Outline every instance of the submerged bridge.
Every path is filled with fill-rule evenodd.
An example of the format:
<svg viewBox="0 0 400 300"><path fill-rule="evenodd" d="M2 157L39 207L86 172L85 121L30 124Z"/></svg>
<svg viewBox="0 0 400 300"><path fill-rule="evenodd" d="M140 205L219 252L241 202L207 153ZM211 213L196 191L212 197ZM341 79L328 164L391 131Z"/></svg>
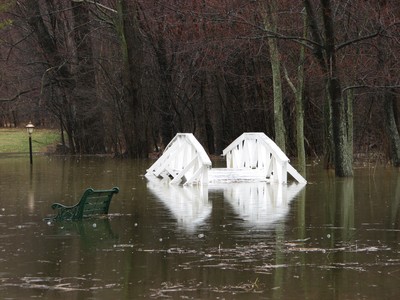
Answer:
<svg viewBox="0 0 400 300"><path fill-rule="evenodd" d="M279 147L268 137L263 133L244 133L230 144L225 150L224 148L222 155L226 157L226 168L212 168L212 164L210 159L204 149L192 133L178 133L167 146L161 157L147 170L146 177L150 179L155 178L174 184L181 184L185 185L198 184L213 184L235 182L267 182L283 184L287 184L287 174L289 174L298 182L304 184L308 182L289 164L289 159Z"/></svg>

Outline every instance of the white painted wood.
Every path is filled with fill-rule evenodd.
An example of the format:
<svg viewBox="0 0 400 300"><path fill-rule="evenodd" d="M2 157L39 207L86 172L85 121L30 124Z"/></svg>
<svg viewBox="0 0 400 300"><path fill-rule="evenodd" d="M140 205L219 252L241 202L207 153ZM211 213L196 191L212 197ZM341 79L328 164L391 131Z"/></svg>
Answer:
<svg viewBox="0 0 400 300"><path fill-rule="evenodd" d="M212 168L208 174L209 179L208 182L213 184L217 183L252 182L268 182L270 178L267 178L262 170L254 169L240 168L242 169L228 168Z"/></svg>
<svg viewBox="0 0 400 300"><path fill-rule="evenodd" d="M299 173L298 172L294 167L289 164L288 165L288 173L295 179L300 183L305 184L307 183L306 179Z"/></svg>
<svg viewBox="0 0 400 300"><path fill-rule="evenodd" d="M242 169L243 168L263 170L265 177L270 179L273 182L286 183L287 179L286 170L289 159L287 157L276 144L263 133L255 132L257 133L244 133L232 142L228 147L223 150L223 155L226 156L228 168Z"/></svg>
<svg viewBox="0 0 400 300"><path fill-rule="evenodd" d="M215 183L222 182L267 182L283 184L287 183L287 173L300 183L306 183L306 181L289 163L289 159L277 145L268 137L263 133L255 133L244 133L228 146L222 153L226 158L226 169L221 168L211 169L211 162L206 152L194 136L189 133L178 133L174 138L167 146L162 156L147 170L146 177L152 176L174 184L182 184L186 185Z"/></svg>
<svg viewBox="0 0 400 300"><path fill-rule="evenodd" d="M256 169L263 172L264 176L272 182L285 184L287 181L287 173L293 176L294 179L301 183L306 183L306 181L289 163L289 159L281 149L267 136L261 132L252 132L250 133L244 133L223 150L223 154L226 158L226 162L227 168L238 169Z"/></svg>
<svg viewBox="0 0 400 300"><path fill-rule="evenodd" d="M191 168L195 165L196 161L196 159L198 158L194 157L191 162L184 167L179 173L179 174L174 177L174 178L171 182L171 184L179 184L182 179L188 171Z"/></svg>
<svg viewBox="0 0 400 300"><path fill-rule="evenodd" d="M211 161L204 149L193 135L189 133L178 133L167 146L163 154L147 171L145 177L155 177L166 180L170 179L170 184L178 184L186 182L194 183L207 184L207 175L208 171L211 167Z"/></svg>

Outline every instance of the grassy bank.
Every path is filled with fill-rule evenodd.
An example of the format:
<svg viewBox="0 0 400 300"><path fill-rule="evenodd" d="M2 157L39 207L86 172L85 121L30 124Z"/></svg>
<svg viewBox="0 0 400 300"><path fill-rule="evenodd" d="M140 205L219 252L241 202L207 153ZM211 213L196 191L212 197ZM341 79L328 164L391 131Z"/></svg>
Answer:
<svg viewBox="0 0 400 300"><path fill-rule="evenodd" d="M0 128L0 153L20 153L29 152L28 134L25 128ZM57 130L41 129L36 129L32 135L32 144L33 152L47 152L49 147L56 144L60 142L60 134Z"/></svg>

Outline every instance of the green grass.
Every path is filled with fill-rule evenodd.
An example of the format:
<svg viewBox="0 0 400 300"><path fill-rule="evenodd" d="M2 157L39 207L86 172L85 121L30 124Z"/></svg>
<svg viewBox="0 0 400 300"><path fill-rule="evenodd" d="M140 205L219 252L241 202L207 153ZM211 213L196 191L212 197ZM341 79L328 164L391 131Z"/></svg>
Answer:
<svg viewBox="0 0 400 300"><path fill-rule="evenodd" d="M29 136L25 128L0 128L0 153L22 153L29 152ZM32 146L33 152L46 152L49 146L56 145L60 140L60 134L57 130L41 129L36 128L32 136Z"/></svg>

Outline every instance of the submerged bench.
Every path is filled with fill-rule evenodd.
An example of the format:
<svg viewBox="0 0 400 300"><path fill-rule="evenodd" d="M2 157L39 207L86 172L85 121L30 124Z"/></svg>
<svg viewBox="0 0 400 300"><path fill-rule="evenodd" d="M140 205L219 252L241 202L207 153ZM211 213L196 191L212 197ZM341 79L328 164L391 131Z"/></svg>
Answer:
<svg viewBox="0 0 400 300"><path fill-rule="evenodd" d="M68 206L58 203L51 204L52 209L57 210L57 214L52 220L80 220L88 217L100 215L104 215L108 214L110 203L114 194L118 194L119 190L118 186L108 190L96 190L89 188L85 191L80 200L77 204L72 206Z"/></svg>

